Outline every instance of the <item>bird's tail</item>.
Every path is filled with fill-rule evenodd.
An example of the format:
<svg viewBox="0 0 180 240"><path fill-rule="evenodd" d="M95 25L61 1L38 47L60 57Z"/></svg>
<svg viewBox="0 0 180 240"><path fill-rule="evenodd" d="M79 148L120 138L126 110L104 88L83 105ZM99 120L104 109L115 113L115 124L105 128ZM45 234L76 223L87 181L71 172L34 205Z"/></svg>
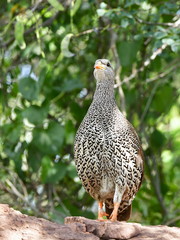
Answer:
<svg viewBox="0 0 180 240"><path fill-rule="evenodd" d="M131 215L132 205L127 206L123 211L118 210L120 211L118 211L117 220L120 221L127 221L130 217ZM109 216L106 218L109 218L111 214L113 210L113 199L108 199L108 202L105 202L105 208L106 212Z"/></svg>

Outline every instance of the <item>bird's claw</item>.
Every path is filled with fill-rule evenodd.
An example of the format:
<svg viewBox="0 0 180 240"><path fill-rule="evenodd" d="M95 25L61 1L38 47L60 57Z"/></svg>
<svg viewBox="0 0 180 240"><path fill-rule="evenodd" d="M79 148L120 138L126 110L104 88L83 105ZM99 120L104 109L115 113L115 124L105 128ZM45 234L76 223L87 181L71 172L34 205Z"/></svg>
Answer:
<svg viewBox="0 0 180 240"><path fill-rule="evenodd" d="M110 215L108 214L107 213L103 211L99 211L98 216L98 220L101 221L106 221L107 219L102 218Z"/></svg>

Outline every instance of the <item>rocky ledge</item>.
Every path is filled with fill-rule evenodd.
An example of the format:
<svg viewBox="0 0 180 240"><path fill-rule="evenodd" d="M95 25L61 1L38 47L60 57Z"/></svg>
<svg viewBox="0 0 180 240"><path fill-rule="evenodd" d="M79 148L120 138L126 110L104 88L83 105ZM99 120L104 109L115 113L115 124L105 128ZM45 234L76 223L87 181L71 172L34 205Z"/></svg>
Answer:
<svg viewBox="0 0 180 240"><path fill-rule="evenodd" d="M44 219L26 215L9 207L8 205L4 204L0 204L0 240L58 240L92 240L113 239L126 240L124 239L137 240L180 240L180 228L174 227L162 226L143 226L140 224L135 223L117 222L109 222L111 221L100 222L95 220L87 219L83 217L67 217L65 220L65 224L58 224Z"/></svg>

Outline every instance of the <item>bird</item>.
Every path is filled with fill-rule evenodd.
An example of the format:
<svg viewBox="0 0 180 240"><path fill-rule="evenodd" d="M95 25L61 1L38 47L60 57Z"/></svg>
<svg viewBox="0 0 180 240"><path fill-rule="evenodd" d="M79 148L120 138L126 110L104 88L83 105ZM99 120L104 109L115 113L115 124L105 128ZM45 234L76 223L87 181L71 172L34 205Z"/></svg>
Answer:
<svg viewBox="0 0 180 240"><path fill-rule="evenodd" d="M105 59L99 59L95 61L94 70L94 76L96 80L96 88L94 93L92 102L87 112L76 133L74 144L74 158L77 171L79 177L85 190L96 200L98 201L98 220L103 221L109 220L112 221L126 221L130 218L132 202L142 183L144 168L143 152L139 138L134 128L131 124L121 112L118 107L115 99L114 90L115 73L109 60Z"/></svg>

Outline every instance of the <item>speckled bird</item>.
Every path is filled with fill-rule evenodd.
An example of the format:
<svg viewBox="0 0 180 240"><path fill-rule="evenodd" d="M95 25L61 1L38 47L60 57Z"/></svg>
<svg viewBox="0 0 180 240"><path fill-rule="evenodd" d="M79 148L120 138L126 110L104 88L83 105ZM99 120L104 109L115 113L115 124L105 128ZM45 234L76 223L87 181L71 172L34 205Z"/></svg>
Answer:
<svg viewBox="0 0 180 240"><path fill-rule="evenodd" d="M94 70L94 76L96 80L96 88L92 102L76 134L74 148L74 156L78 174L86 191L96 200L98 201L98 219L103 221L105 216L112 221L125 221L129 219L131 212L131 207L132 201L140 187L143 176L143 155L141 145L137 134L134 128L120 111L117 106L114 95L114 82L115 74L110 62L106 59L99 59L95 61Z"/></svg>

